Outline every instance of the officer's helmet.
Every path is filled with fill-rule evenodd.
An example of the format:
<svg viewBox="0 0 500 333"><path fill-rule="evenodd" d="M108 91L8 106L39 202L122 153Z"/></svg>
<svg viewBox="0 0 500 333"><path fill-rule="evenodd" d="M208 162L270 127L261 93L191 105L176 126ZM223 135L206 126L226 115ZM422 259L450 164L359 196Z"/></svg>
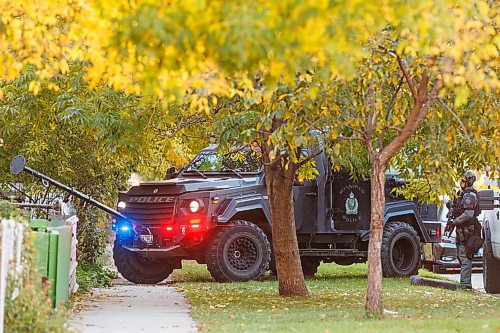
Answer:
<svg viewBox="0 0 500 333"><path fill-rule="evenodd" d="M468 187L473 186L473 184L476 180L477 179L475 174L471 170L468 170L464 173L463 177L467 184Z"/></svg>

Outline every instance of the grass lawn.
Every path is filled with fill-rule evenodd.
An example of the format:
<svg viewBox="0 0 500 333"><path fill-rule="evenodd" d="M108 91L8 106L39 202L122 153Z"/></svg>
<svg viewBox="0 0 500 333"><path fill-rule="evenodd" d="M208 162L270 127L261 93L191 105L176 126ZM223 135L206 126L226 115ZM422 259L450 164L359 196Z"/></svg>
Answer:
<svg viewBox="0 0 500 333"><path fill-rule="evenodd" d="M174 271L173 279L178 287L183 291L192 307L192 314L203 332L362 332L500 332L500 297L464 291L452 291L429 287L410 286L409 279L384 278L384 308L398 313L393 315L386 315L384 319L367 319L364 315L364 300L366 288L367 268L365 264L358 264L351 266L340 266L333 264L322 264L314 278L307 279L307 284L312 295L310 298L284 298L277 295L277 281L273 276L263 280L243 283L215 283L204 266L192 262L184 261L184 269ZM434 277L431 273L426 272L425 276Z"/></svg>

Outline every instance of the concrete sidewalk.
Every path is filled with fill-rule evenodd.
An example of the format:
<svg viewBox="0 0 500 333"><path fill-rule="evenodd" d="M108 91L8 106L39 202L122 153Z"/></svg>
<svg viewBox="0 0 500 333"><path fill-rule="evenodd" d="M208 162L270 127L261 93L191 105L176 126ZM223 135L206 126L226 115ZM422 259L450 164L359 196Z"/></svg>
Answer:
<svg viewBox="0 0 500 333"><path fill-rule="evenodd" d="M485 293L483 282L483 277L482 273L473 273L472 276L471 280L473 288L483 293ZM460 274L446 274L442 276L444 276L448 278L450 278L458 282L460 282Z"/></svg>
<svg viewBox="0 0 500 333"><path fill-rule="evenodd" d="M167 284L151 285L134 285L119 279L114 287L98 289L94 292L93 297L84 302L82 310L76 314L71 322L71 326L81 333L105 333L150 332L188 333L197 332L197 327L189 313L189 306L185 301L181 294L176 291L174 287Z"/></svg>
<svg viewBox="0 0 500 333"><path fill-rule="evenodd" d="M471 280L473 289L474 289L482 293L486 293L483 282L483 273L474 273L472 274L472 278ZM444 277L450 278L458 282L460 282L460 274L442 274L442 276L446 276ZM500 296L500 294L491 294L489 295Z"/></svg>

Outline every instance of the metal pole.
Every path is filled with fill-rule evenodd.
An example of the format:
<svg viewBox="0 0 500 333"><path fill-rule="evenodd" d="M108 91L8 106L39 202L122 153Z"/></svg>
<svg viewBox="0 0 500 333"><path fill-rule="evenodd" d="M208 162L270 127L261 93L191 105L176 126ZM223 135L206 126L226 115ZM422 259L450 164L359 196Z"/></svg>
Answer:
<svg viewBox="0 0 500 333"><path fill-rule="evenodd" d="M83 200L104 211L114 216L122 218L126 218L126 216L116 210L109 207L100 202L97 201L88 195L78 191L75 189L50 178L29 167L25 166L24 171L38 178L42 179L55 186Z"/></svg>
<svg viewBox="0 0 500 333"><path fill-rule="evenodd" d="M110 214L114 216L122 218L127 220L127 217L121 213L116 210L109 207L95 200L89 196L85 194L80 192L73 188L65 185L49 177L42 174L26 165L26 159L22 156L18 154L11 162L10 166L10 170L13 175L18 175L23 171L28 173L32 175L73 195Z"/></svg>

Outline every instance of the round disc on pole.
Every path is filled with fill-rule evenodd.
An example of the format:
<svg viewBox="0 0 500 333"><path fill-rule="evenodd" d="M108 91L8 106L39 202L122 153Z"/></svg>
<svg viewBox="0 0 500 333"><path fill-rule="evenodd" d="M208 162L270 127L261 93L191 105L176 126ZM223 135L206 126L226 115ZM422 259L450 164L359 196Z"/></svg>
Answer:
<svg viewBox="0 0 500 333"><path fill-rule="evenodd" d="M10 171L13 175L17 175L21 173L23 171L26 164L26 160L24 156L20 155L14 157L10 164Z"/></svg>

